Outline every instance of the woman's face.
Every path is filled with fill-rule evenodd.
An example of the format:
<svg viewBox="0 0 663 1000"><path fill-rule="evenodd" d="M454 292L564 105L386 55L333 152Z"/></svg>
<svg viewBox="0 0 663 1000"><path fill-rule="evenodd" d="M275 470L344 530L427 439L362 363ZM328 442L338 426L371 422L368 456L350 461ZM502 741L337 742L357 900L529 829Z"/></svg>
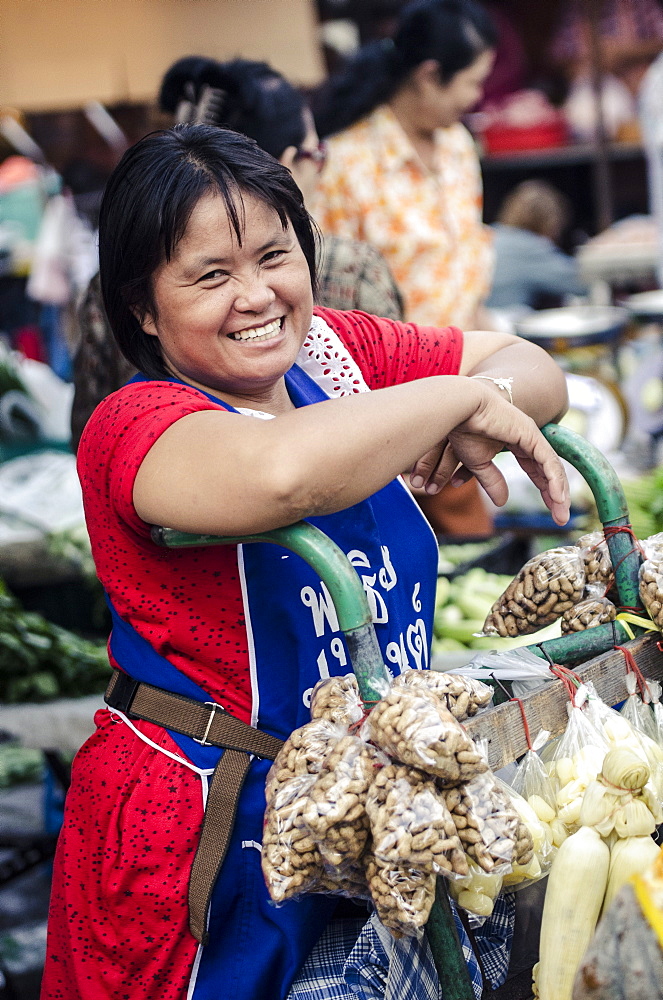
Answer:
<svg viewBox="0 0 663 1000"><path fill-rule="evenodd" d="M440 82L437 72L430 78L430 85L423 88L422 100L426 103L421 112L426 112L433 128L447 127L456 123L479 102L482 96L484 84L493 67L495 56L494 50L490 49L483 52L466 68L458 72L446 83Z"/></svg>
<svg viewBox="0 0 663 1000"><path fill-rule="evenodd" d="M221 196L207 193L194 208L187 227L170 260L159 265L152 278L153 296L157 315L144 317L142 324L146 334L158 337L164 362L174 374L190 384L225 395L229 401L269 401L283 389L282 377L293 364L310 326L313 306L310 275L306 259L291 225L284 231L276 212L254 196L243 193L244 223L240 247Z"/></svg>

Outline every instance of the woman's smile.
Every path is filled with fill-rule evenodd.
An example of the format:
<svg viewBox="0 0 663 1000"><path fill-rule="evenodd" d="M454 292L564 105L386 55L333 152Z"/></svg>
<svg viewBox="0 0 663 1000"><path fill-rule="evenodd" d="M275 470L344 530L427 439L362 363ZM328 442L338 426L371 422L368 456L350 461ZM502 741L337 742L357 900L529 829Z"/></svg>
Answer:
<svg viewBox="0 0 663 1000"><path fill-rule="evenodd" d="M228 335L231 339L244 342L249 341L253 343L262 343L267 340L271 340L280 334L283 326L283 316L259 327L255 327L235 332Z"/></svg>

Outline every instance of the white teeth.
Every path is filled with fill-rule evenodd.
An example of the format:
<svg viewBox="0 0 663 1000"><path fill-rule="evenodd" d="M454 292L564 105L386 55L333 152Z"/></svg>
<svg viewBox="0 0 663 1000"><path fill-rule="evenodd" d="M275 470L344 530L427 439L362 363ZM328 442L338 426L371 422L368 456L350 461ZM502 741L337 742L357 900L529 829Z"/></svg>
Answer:
<svg viewBox="0 0 663 1000"><path fill-rule="evenodd" d="M281 320L277 319L261 327L239 331L230 335L231 338L237 341L258 340L268 339L276 335L281 330Z"/></svg>

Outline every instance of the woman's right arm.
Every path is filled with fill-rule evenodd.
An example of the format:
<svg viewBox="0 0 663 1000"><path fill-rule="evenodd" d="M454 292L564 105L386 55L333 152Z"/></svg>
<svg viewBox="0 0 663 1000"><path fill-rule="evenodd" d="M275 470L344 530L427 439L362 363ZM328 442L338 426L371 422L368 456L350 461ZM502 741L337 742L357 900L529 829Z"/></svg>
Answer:
<svg viewBox="0 0 663 1000"><path fill-rule="evenodd" d="M560 461L530 418L501 398L486 383L460 376L439 376L304 407L265 421L211 409L192 413L176 421L155 441L138 470L133 489L134 506L141 520L186 531L226 535L246 534L283 526L307 516L326 514L350 507L383 487L458 427L515 450L529 459L534 479L557 521L564 524L568 517L568 486ZM508 496L505 482L492 463L484 461L473 471L496 504L503 504Z"/></svg>

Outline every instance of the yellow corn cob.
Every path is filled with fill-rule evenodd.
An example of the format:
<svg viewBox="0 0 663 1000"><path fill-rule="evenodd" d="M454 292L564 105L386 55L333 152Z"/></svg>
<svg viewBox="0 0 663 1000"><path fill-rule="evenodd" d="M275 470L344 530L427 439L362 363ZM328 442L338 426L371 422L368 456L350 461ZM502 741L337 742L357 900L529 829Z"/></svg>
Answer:
<svg viewBox="0 0 663 1000"><path fill-rule="evenodd" d="M650 836L636 836L617 840L611 850L608 884L603 905L603 912L607 909L618 891L633 875L642 874L659 855L660 849Z"/></svg>
<svg viewBox="0 0 663 1000"><path fill-rule="evenodd" d="M562 843L552 864L543 910L540 940L539 966L537 978L540 1000L571 1000L574 976L595 929L607 886L610 857L609 849L594 829L583 827Z"/></svg>

